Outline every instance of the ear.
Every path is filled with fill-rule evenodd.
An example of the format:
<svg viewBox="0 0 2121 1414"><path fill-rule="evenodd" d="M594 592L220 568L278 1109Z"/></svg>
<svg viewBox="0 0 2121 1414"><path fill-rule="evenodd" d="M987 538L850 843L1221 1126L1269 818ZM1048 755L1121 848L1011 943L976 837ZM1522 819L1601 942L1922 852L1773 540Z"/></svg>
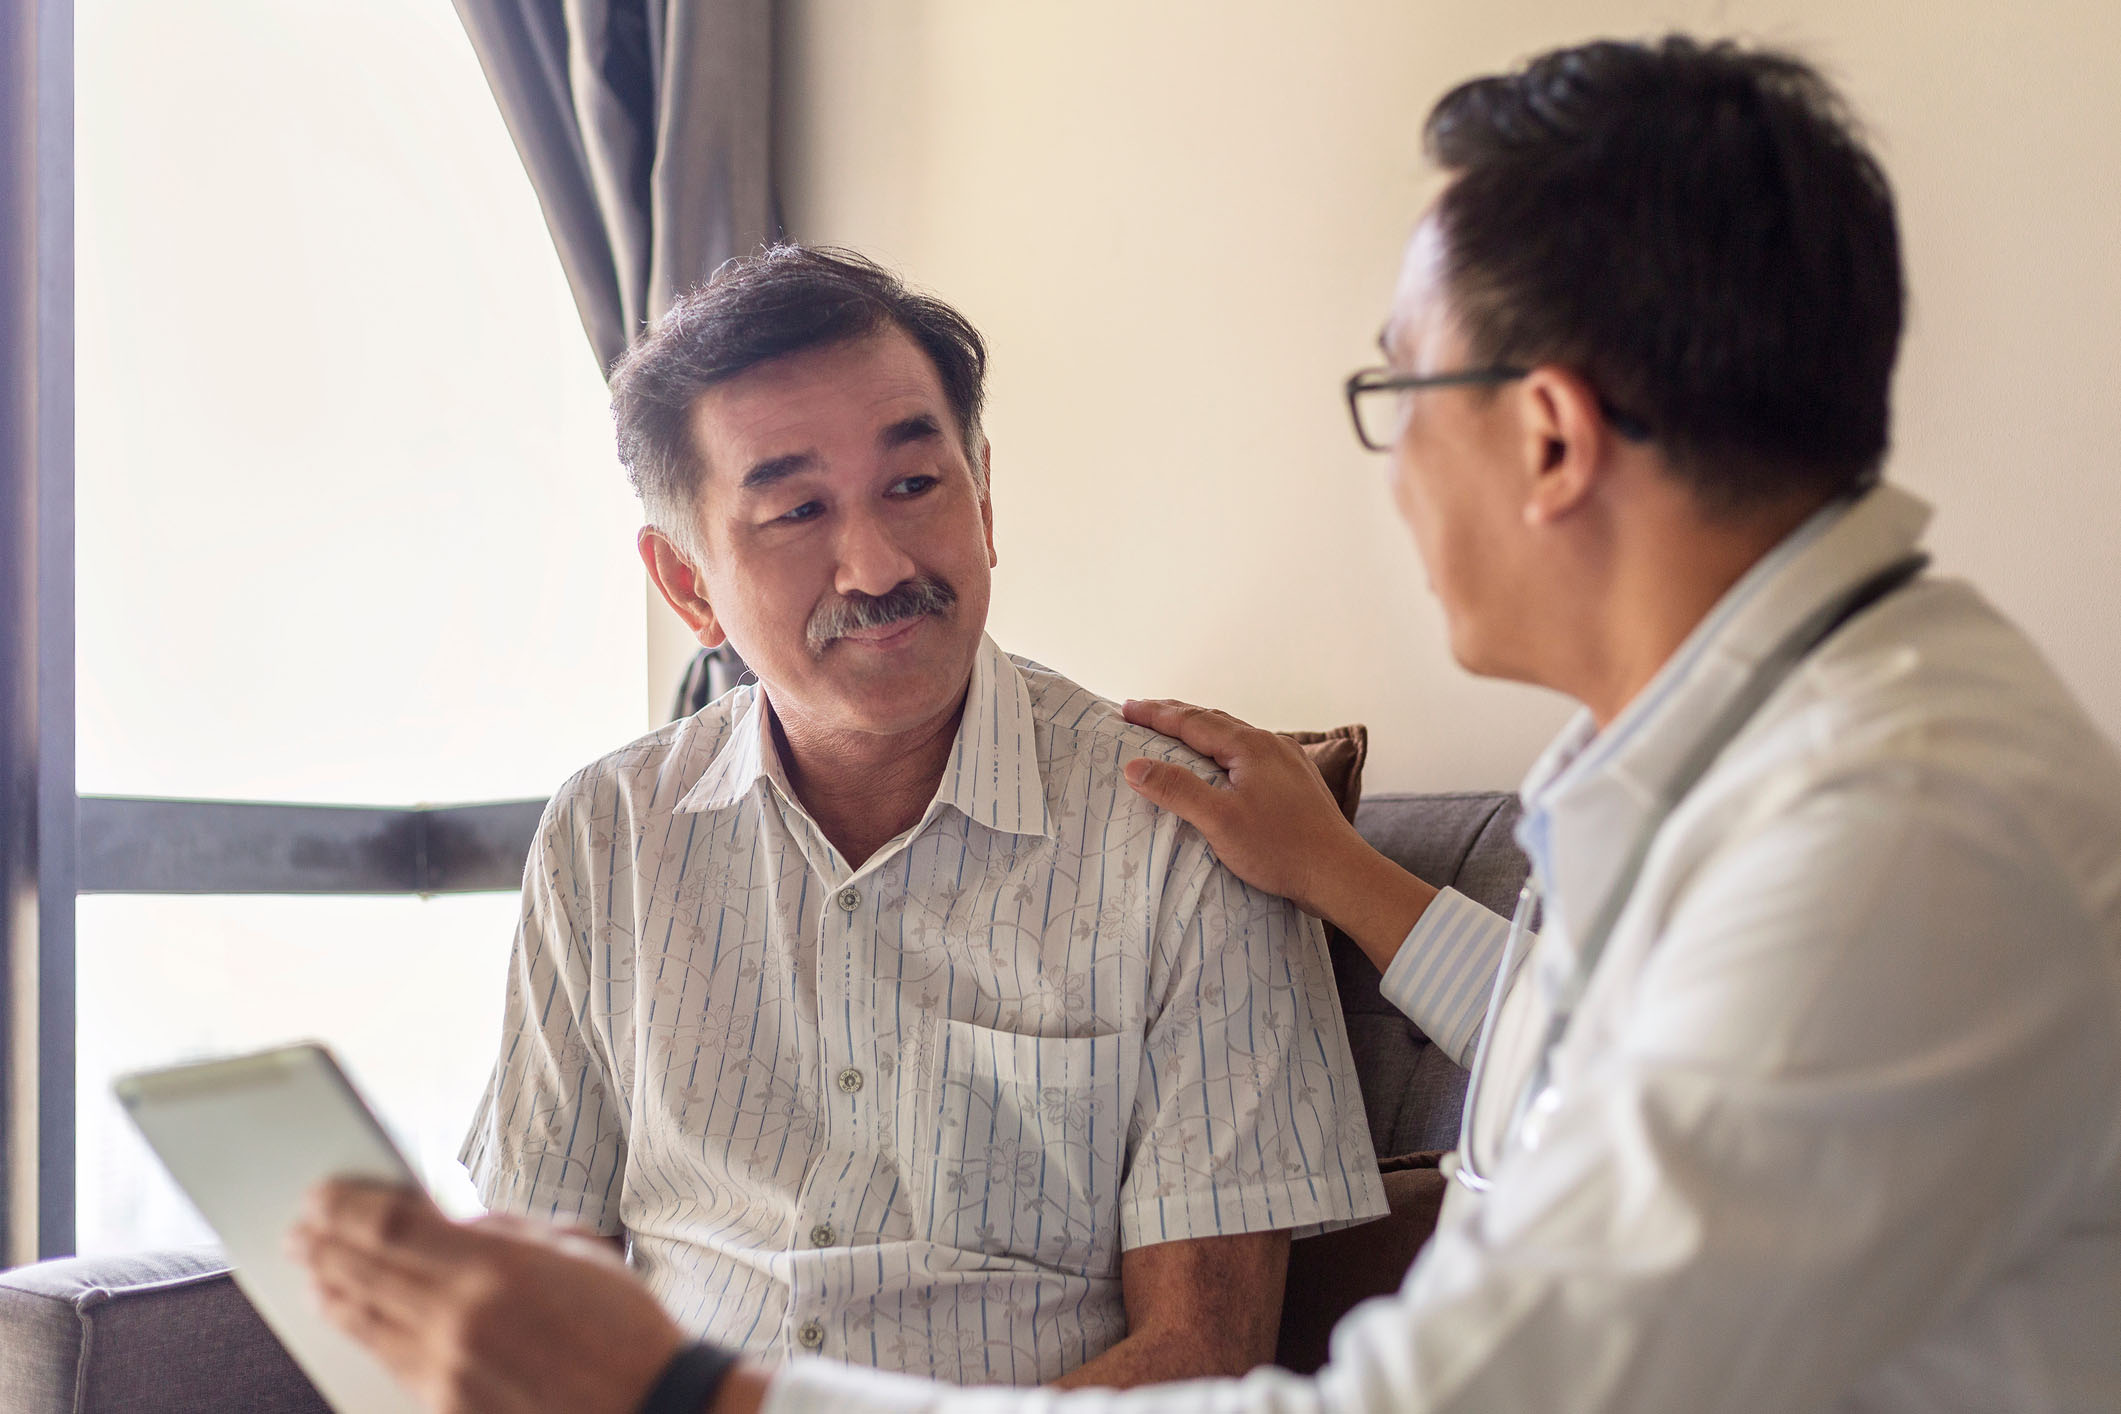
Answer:
<svg viewBox="0 0 2121 1414"><path fill-rule="evenodd" d="M706 595L697 570L688 557L660 530L652 526L643 526L637 534L637 549L650 577L666 601L703 647L714 648L727 638Z"/></svg>
<svg viewBox="0 0 2121 1414"><path fill-rule="evenodd" d="M990 569L998 565L998 554L995 547L992 493L992 442L983 436L980 453L983 474L981 479L980 506L986 541Z"/></svg>
<svg viewBox="0 0 2121 1414"><path fill-rule="evenodd" d="M1608 462L1616 437L1606 422L1596 393L1573 371L1554 365L1542 365L1532 370L1516 389L1521 403L1526 481L1523 515L1527 526L1554 524L1580 508L1590 497L1609 470Z"/></svg>

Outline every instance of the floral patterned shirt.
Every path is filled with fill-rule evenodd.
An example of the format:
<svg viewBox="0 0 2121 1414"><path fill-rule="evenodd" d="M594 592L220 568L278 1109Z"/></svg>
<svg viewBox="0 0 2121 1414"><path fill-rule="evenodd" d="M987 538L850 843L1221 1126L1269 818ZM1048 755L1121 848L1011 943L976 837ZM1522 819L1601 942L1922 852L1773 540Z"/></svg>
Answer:
<svg viewBox="0 0 2121 1414"><path fill-rule="evenodd" d="M775 754L758 688L743 687L587 768L558 791L531 852L507 995L502 1052L463 1156L489 1206L627 1235L632 1263L680 1322L700 1336L771 1359L800 1351L966 1383L1046 1382L1094 1357L1126 1334L1118 1258L1133 1246L1260 1230L1315 1231L1381 1215L1385 1208L1319 924L1230 876L1191 828L1134 795L1120 768L1142 754L1214 770L1176 743L1126 723L1111 703L983 641L954 750L934 800L915 826L851 869L797 803Z"/></svg>

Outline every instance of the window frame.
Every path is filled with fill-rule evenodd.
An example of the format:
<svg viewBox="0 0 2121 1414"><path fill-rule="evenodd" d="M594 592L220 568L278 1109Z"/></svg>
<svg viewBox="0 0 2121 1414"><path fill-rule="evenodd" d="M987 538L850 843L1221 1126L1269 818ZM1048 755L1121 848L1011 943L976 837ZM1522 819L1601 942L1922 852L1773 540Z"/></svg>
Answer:
<svg viewBox="0 0 2121 1414"><path fill-rule="evenodd" d="M0 22L0 160L7 187L0 203L0 475L0 891L0 1011L6 1043L0 1047L0 1253L9 1264L71 1249L74 1223L73 1082L74 885L73 284L73 0L8 0Z"/></svg>

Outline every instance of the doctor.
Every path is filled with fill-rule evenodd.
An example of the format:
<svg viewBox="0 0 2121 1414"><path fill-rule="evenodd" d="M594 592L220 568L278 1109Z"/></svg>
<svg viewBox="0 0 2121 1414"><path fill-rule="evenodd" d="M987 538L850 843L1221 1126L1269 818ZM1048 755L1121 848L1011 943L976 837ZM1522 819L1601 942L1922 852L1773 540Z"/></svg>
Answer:
<svg viewBox="0 0 2121 1414"><path fill-rule="evenodd" d="M1403 1290L1350 1316L1321 1375L1066 1396L956 1390L810 1360L769 1373L693 1347L604 1253L522 1224L450 1225L417 1196L341 1185L325 1190L303 1237L326 1307L441 1409L667 1411L1180 1411L2116 1409L2121 1385L2121 765L2027 642L1968 586L1921 574L1922 505L1879 481L1903 302L1895 218L1886 180L1820 76L1784 55L1674 41L1566 49L1449 93L1429 117L1426 145L1449 182L1413 233L1377 368L1348 383L1359 436L1381 453L1466 667L1567 692L1585 709L1530 773L1522 837L1535 879L1515 926L1401 873L1360 843L1299 757L1228 717L1166 702L1131 711L1225 762L1228 788L1135 762L1136 789L1199 824L1230 868L1341 924L1385 970L1387 992L1457 1055L1479 1054L1451 1201Z"/></svg>

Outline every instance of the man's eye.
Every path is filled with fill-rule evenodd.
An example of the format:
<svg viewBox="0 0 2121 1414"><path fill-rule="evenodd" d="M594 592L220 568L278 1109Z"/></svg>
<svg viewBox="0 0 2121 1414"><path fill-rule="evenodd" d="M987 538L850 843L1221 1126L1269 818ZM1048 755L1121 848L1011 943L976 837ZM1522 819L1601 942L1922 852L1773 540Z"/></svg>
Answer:
<svg viewBox="0 0 2121 1414"><path fill-rule="evenodd" d="M822 513L823 508L821 502L811 501L797 506L776 518L784 522L799 522L811 519Z"/></svg>
<svg viewBox="0 0 2121 1414"><path fill-rule="evenodd" d="M902 496L912 496L921 494L938 484L939 478L929 475L917 475L903 478L892 485L891 494Z"/></svg>

